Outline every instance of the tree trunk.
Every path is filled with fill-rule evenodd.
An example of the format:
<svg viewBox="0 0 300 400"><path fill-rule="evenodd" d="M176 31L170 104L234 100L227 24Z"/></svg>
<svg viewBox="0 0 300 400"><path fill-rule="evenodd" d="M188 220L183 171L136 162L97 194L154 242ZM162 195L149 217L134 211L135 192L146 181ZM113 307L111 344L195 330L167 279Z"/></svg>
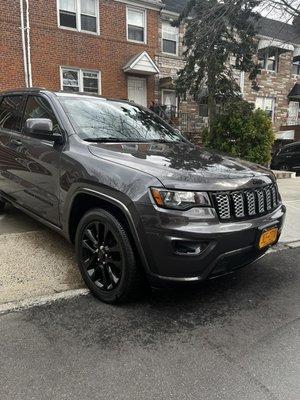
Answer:
<svg viewBox="0 0 300 400"><path fill-rule="evenodd" d="M215 60L213 54L209 59L209 64L207 80L208 96L208 111L209 125L209 129L211 132L214 125L216 117L216 81L215 64Z"/></svg>

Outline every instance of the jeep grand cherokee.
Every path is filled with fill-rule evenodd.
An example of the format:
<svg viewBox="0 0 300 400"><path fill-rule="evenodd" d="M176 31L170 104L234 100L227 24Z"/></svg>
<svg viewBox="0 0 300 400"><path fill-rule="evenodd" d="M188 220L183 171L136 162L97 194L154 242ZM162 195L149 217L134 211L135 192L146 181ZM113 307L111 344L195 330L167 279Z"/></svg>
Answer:
<svg viewBox="0 0 300 400"><path fill-rule="evenodd" d="M231 272L260 258L269 247L277 242L282 228L285 212L272 172L260 166L197 148L152 112L133 103L80 94L56 93L41 89L7 91L0 94L0 207L7 201L65 236L75 247L78 263L84 281L94 295L103 301L111 303L121 302L136 294L145 276L152 286L163 283L200 281Z"/></svg>

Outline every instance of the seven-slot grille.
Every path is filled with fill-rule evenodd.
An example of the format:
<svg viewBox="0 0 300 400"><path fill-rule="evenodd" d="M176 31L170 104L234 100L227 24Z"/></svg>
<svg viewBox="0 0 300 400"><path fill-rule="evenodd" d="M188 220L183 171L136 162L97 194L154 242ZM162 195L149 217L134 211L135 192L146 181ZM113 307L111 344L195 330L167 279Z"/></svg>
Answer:
<svg viewBox="0 0 300 400"><path fill-rule="evenodd" d="M216 210L221 220L229 220L236 219L251 218L265 214L275 209L279 204L279 197L276 183L259 188L227 192L217 192L212 194Z"/></svg>

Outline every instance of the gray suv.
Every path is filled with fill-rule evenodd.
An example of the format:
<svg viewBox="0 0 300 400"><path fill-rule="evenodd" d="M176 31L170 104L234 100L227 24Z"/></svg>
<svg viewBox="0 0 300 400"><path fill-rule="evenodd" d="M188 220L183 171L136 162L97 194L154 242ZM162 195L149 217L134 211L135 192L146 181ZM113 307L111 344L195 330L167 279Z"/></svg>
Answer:
<svg viewBox="0 0 300 400"><path fill-rule="evenodd" d="M269 247L277 242L281 232L285 213L273 174L267 169L250 163L197 148L155 114L133 103L80 94L58 93L33 88L29 90L16 90L0 94L0 207L8 202L60 233L75 245L78 264L85 283L96 297L108 303L123 302L134 296L146 281L156 287L173 283L201 281L235 271L261 257Z"/></svg>

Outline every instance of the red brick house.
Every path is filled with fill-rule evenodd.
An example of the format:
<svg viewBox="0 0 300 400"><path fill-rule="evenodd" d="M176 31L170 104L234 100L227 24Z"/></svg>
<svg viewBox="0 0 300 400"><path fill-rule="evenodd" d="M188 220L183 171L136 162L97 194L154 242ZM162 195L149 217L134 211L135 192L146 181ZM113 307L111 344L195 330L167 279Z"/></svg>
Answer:
<svg viewBox="0 0 300 400"><path fill-rule="evenodd" d="M54 90L81 91L102 94L103 96L134 100L145 106L155 97L155 76L159 71L154 61L157 48L159 15L162 3L158 0L133 0L23 0L17 1L1 0L0 29L1 38L0 45L0 90L27 86L39 86Z"/></svg>

